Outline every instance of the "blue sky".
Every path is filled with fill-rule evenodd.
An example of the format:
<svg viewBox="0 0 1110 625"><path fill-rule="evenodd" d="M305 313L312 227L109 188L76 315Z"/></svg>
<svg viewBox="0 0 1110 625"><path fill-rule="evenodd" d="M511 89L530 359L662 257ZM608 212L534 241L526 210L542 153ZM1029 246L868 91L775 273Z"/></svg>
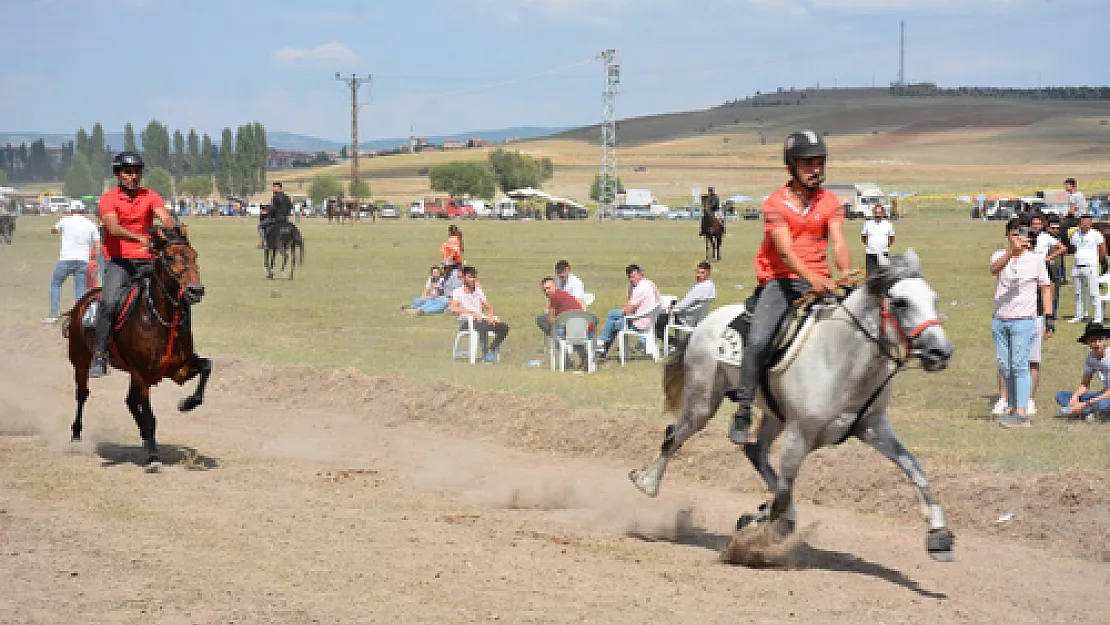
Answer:
<svg viewBox="0 0 1110 625"><path fill-rule="evenodd" d="M617 49L622 70L622 92L615 101L618 118L703 108L776 87L883 85L898 77L898 20L906 21L906 79L944 84L1022 86L1110 83L1110 1L1093 0L317 0L3 0L0 11L0 131L70 132L98 121L114 132L130 120L138 129L155 117L172 128L194 128L218 138L220 128L257 120L273 131L286 131L343 141L350 137L348 90L334 78L335 72L374 75L373 84L361 91L360 141L409 135L436 135L515 126L580 126L600 121L603 66L595 57L605 48Z"/></svg>

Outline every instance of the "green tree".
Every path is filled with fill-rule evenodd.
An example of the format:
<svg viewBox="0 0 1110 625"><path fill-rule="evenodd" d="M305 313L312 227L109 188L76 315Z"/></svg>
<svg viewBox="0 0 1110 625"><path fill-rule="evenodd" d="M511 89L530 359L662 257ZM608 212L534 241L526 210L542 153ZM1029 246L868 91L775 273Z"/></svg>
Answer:
<svg viewBox="0 0 1110 625"><path fill-rule="evenodd" d="M173 153L170 170L176 180L178 180L187 173L185 153L185 137L180 129L175 129L173 136Z"/></svg>
<svg viewBox="0 0 1110 625"><path fill-rule="evenodd" d="M187 153L185 170L188 175L195 176L203 172L200 167L201 158L200 145L200 141L199 137L194 129L190 129L187 139Z"/></svg>
<svg viewBox="0 0 1110 625"><path fill-rule="evenodd" d="M74 155L66 172L63 187L63 193L69 197L80 198L86 195L97 195L101 187L93 177L87 159L84 154L78 152Z"/></svg>
<svg viewBox="0 0 1110 625"><path fill-rule="evenodd" d="M263 123L257 122L253 122L252 126L253 132L252 136L253 142L253 159L252 164L254 168L255 178L256 192L264 191L266 187L266 173L269 156L269 151L266 133Z"/></svg>
<svg viewBox="0 0 1110 625"><path fill-rule="evenodd" d="M311 198L314 204L322 204L326 198L336 196L343 192L343 185L336 179L330 176L322 175L318 175L312 181L309 186L307 196Z"/></svg>
<svg viewBox="0 0 1110 625"><path fill-rule="evenodd" d="M0 169L0 185L6 184L7 180L7 174L4 170Z"/></svg>
<svg viewBox="0 0 1110 625"><path fill-rule="evenodd" d="M348 185L347 197L353 198L358 197L364 200L371 198L371 188L366 179L361 177L356 188L353 179Z"/></svg>
<svg viewBox="0 0 1110 625"><path fill-rule="evenodd" d="M216 161L216 168L215 172L217 188L222 195L231 195L233 187L232 179L234 164L234 140L232 132L229 127L225 127L222 132L221 140Z"/></svg>
<svg viewBox="0 0 1110 625"><path fill-rule="evenodd" d="M589 194L589 198L596 201L602 202L601 193L601 178L600 174L596 174L591 184ZM621 179L617 176L615 180L615 193L624 193L626 190ZM611 202L616 199L611 197L604 200L604 202Z"/></svg>
<svg viewBox="0 0 1110 625"><path fill-rule="evenodd" d="M88 133L84 129L83 127L80 127L76 134L76 152L85 156L87 166L90 155L90 146Z"/></svg>
<svg viewBox="0 0 1110 625"><path fill-rule="evenodd" d="M210 136L206 133L202 135L200 158L200 164L196 173L207 174L214 174L218 168L218 151Z"/></svg>
<svg viewBox="0 0 1110 625"><path fill-rule="evenodd" d="M170 142L168 129L156 119L151 119L141 134L145 168L160 167L168 170L170 166Z"/></svg>
<svg viewBox="0 0 1110 625"><path fill-rule="evenodd" d="M194 198L201 197L206 197L212 194L213 186L211 176L203 175L185 177L178 186L181 193Z"/></svg>
<svg viewBox="0 0 1110 625"><path fill-rule="evenodd" d="M495 181L493 172L487 167L479 163L456 161L437 166L428 173L431 188L435 191L442 192L454 197L492 198L495 192Z"/></svg>
<svg viewBox="0 0 1110 625"><path fill-rule="evenodd" d="M53 178L53 169L45 147L45 141L41 138L31 143L27 170L28 169L32 180L46 181Z"/></svg>
<svg viewBox="0 0 1110 625"><path fill-rule="evenodd" d="M544 182L552 177L554 172L554 165L549 158L536 159L529 155L521 154L517 152L509 152L499 148L489 155L489 161L498 185L504 192L525 187L540 188Z"/></svg>
<svg viewBox="0 0 1110 625"><path fill-rule="evenodd" d="M342 159L346 159L348 156L348 152L347 147L348 146L344 145L340 147L339 156Z"/></svg>
<svg viewBox="0 0 1110 625"><path fill-rule="evenodd" d="M123 148L124 151L137 151L138 149L136 143L135 135L133 125L129 122L124 124L123 135L123 139L124 143Z"/></svg>
<svg viewBox="0 0 1110 625"><path fill-rule="evenodd" d="M102 181L106 176L110 175L110 171L109 167L111 155L108 154L103 128L98 121L93 127L89 139L89 149L88 158L90 170L96 180Z"/></svg>
<svg viewBox="0 0 1110 625"><path fill-rule="evenodd" d="M144 187L155 191L165 199L172 197L172 180L168 171L162 167L154 167L144 166L145 171L142 182Z"/></svg>

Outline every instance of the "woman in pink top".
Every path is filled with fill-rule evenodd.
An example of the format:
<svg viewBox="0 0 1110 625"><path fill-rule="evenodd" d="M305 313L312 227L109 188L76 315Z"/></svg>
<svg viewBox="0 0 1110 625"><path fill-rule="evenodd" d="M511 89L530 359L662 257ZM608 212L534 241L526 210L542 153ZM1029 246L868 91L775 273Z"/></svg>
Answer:
<svg viewBox="0 0 1110 625"><path fill-rule="evenodd" d="M992 325L999 374L1005 382L1011 413L996 420L1002 427L1027 427L1031 425L1026 409L1030 394L1029 353L1035 327L1037 288L1042 289L1042 300L1045 307L1045 338L1054 332L1054 312L1051 308L1052 298L1052 285L1042 256L1033 253L1028 226L1022 225L1017 217L1006 223L1007 249L993 252L989 270L997 277Z"/></svg>

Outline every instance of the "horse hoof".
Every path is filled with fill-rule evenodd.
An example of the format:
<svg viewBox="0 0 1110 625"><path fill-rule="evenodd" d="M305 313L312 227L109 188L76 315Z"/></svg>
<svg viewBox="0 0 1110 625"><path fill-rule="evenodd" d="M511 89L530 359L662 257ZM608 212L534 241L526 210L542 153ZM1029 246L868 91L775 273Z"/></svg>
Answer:
<svg viewBox="0 0 1110 625"><path fill-rule="evenodd" d="M274 280L274 276L272 274L268 274L270 275L267 275L267 279L270 280Z"/></svg>
<svg viewBox="0 0 1110 625"><path fill-rule="evenodd" d="M189 396L180 400L178 406L179 412L184 412L191 411L202 403L201 399L191 396Z"/></svg>
<svg viewBox="0 0 1110 625"><path fill-rule="evenodd" d="M735 527L736 531L741 531L746 527L757 521L757 516L750 514L744 514L738 518Z"/></svg>
<svg viewBox="0 0 1110 625"><path fill-rule="evenodd" d="M648 471L641 469L635 469L629 472L628 476L636 488L648 496L653 498L657 496L659 491L659 486L658 482L648 482Z"/></svg>
<svg viewBox="0 0 1110 625"><path fill-rule="evenodd" d="M933 560L940 562L950 562L954 561L954 546L955 538L951 531L946 528L931 529L927 535L926 545L928 553Z"/></svg>
<svg viewBox="0 0 1110 625"><path fill-rule="evenodd" d="M144 472L149 473L156 473L160 472L162 468L162 464L159 458L155 456L150 457L147 463L143 468Z"/></svg>

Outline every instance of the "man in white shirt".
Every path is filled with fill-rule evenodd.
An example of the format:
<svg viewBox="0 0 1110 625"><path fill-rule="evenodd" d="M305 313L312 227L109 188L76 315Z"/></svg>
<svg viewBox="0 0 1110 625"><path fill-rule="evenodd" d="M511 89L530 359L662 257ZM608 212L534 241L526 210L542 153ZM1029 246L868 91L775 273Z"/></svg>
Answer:
<svg viewBox="0 0 1110 625"><path fill-rule="evenodd" d="M582 300L586 294L582 280L571 272L571 267L568 261L564 260L559 260L555 265L555 271L558 279L557 284L559 289L565 291L577 299Z"/></svg>
<svg viewBox="0 0 1110 625"><path fill-rule="evenodd" d="M626 267L626 273L629 283L628 297L622 308L611 310L608 315L605 326L598 338L601 344L598 348L599 355L604 357L615 340L619 331L629 323L639 330L647 330L651 327L652 319L648 316L640 317L629 322L625 317L629 315L645 315L659 304L660 296L658 290L653 282L645 277L642 269L637 264L631 264Z"/></svg>
<svg viewBox="0 0 1110 625"><path fill-rule="evenodd" d="M687 313L692 309L700 305L709 303L715 300L716 294L715 286L711 278L711 264L706 261L700 261L697 266L695 277L696 282L682 299L674 303L670 308L663 311L656 321L656 337L663 337L669 317L673 314L677 322L686 325L691 325L698 320L686 318Z"/></svg>
<svg viewBox="0 0 1110 625"><path fill-rule="evenodd" d="M873 218L865 221L861 233L861 240L865 245L865 265L867 275L871 275L878 264L878 257L887 255L895 239L895 233L893 225L889 220L885 219L885 208L881 205L876 205L873 209Z"/></svg>
<svg viewBox="0 0 1110 625"><path fill-rule="evenodd" d="M58 321L61 287L67 277L73 276L75 295L75 301L85 294L88 265L90 258L94 253L99 255L100 247L100 236L98 227L77 210L72 214L62 217L51 227L50 232L61 235L61 244L59 258L51 279L49 306L49 314L42 319L43 323L52 324Z"/></svg>
<svg viewBox="0 0 1110 625"><path fill-rule="evenodd" d="M1102 303L1098 296L1098 269L1100 261L1107 253L1106 243L1101 233L1092 228L1092 216L1088 213L1081 213L1078 228L1071 237L1071 243L1075 250L1074 258L1073 279L1075 290L1076 311L1075 316L1070 322L1075 323L1083 320L1087 314L1088 301L1093 309L1093 321L1101 323L1103 319Z"/></svg>
<svg viewBox="0 0 1110 625"><path fill-rule="evenodd" d="M1088 206L1084 195L1077 190L1077 181L1073 178L1069 178L1065 180L1065 190L1069 196L1069 204L1068 215L1074 218L1087 212Z"/></svg>
<svg viewBox="0 0 1110 625"><path fill-rule="evenodd" d="M497 353L501 344L509 331L509 327L496 316L481 287L477 283L477 270L472 266L464 266L461 272L463 283L451 293L450 311L460 317L459 330L468 327L462 317L469 316L473 318L473 327L479 334L482 347L482 361L491 365L497 363ZM494 333L493 343L489 343L489 333Z"/></svg>

